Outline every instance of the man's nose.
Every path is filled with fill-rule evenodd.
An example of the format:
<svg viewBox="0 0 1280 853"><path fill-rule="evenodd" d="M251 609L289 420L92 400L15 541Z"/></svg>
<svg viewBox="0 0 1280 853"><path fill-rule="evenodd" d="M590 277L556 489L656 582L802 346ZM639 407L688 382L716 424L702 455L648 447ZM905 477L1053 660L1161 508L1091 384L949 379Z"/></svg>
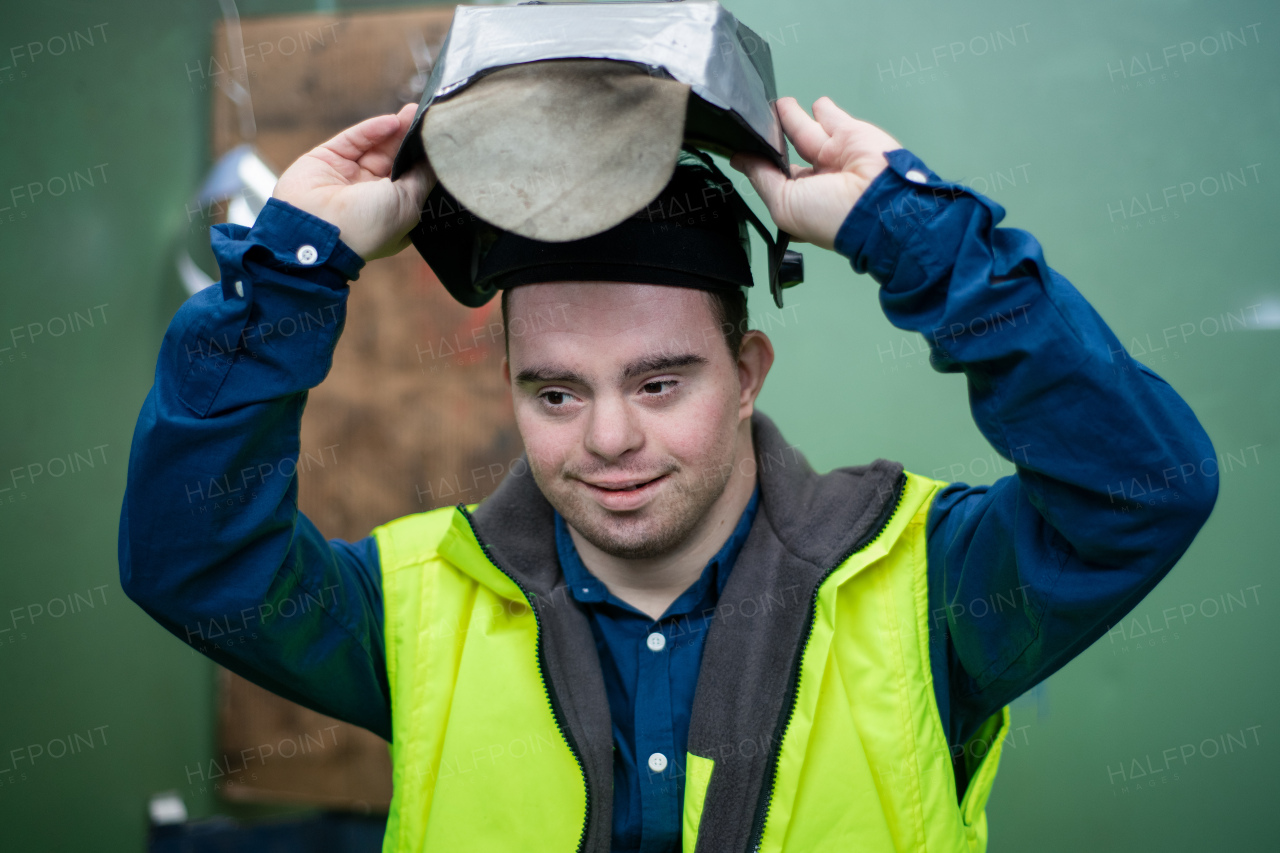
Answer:
<svg viewBox="0 0 1280 853"><path fill-rule="evenodd" d="M630 452L639 449L643 444L643 434L625 401L618 396L602 399L598 398L592 408L585 440L587 450L597 456L607 459L618 459Z"/></svg>

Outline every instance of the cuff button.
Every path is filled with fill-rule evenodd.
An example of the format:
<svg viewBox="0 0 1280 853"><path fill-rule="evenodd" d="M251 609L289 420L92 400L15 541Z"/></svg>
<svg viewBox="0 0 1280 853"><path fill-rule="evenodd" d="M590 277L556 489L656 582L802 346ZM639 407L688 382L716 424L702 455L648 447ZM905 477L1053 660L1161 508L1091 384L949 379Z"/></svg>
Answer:
<svg viewBox="0 0 1280 853"><path fill-rule="evenodd" d="M310 245L303 245L297 251L296 255L298 262L304 265L312 265L317 261L318 253L316 249Z"/></svg>

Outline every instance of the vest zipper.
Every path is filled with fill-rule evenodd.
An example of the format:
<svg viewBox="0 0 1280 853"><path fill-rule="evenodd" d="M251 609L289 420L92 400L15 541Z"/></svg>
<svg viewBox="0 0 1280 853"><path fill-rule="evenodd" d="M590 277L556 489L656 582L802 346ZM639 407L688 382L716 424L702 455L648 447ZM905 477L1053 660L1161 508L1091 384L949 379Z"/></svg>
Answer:
<svg viewBox="0 0 1280 853"><path fill-rule="evenodd" d="M797 702L802 660L811 637L816 613L816 605L821 588L829 576L855 554L874 543L889 525L901 504L907 481L906 473L901 473L895 483L896 494L893 501L882 514L876 525L832 566L823 573L815 586L812 594L802 642L793 661L791 676L788 682L788 696L784 705L786 710L775 730L773 743L777 745L769 761L765 776L767 786L759 801L748 844L747 850L756 853L759 849L777 779L777 766L782 743L794 713Z"/></svg>
<svg viewBox="0 0 1280 853"><path fill-rule="evenodd" d="M468 522L477 543L486 557L495 568L510 579L520 590L527 600L534 615L537 631L536 654L540 678L557 727L577 764L581 775L586 798L586 805L583 824L577 848L578 853L582 853L586 840L591 808L591 790L581 755L564 718L561 706L554 692L546 669L543 642L543 625L534 602L536 598L521 582L499 564L480 536L472 517L463 504L458 504L457 508Z"/></svg>

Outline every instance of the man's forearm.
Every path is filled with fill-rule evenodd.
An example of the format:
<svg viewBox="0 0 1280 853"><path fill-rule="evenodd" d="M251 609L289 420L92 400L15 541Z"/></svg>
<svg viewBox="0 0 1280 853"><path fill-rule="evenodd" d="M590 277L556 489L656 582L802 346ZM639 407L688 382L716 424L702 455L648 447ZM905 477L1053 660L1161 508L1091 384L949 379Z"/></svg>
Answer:
<svg viewBox="0 0 1280 853"><path fill-rule="evenodd" d="M380 590L376 550L370 541L354 546L328 542L296 508L300 420L308 390L326 375L345 315L348 278L356 276L363 263L338 241L335 228L273 200L252 229L218 225L213 240L223 279L186 302L172 322L162 346L154 385L145 402L134 438L120 534L121 579L126 592L173 633L219 662L284 695L386 734L385 673L382 662ZM303 651L314 664L304 670L290 665Z"/></svg>
<svg viewBox="0 0 1280 853"><path fill-rule="evenodd" d="M844 223L837 245L859 271L870 272L881 284L881 303L893 324L925 335L935 369L966 374L974 419L985 437L1018 471L989 487L952 487L937 498L930 520L929 554L935 649L951 672L934 672L957 699L955 735L1049 674L1094 640L1154 586L1186 549L1213 505L1217 489L1216 470L1198 464L1213 457L1212 446L1187 405L1164 381L1131 359L1103 321L1069 282L1048 267L1038 242L1026 232L997 228L1002 208L964 188L943 182L908 152L900 150ZM1130 485L1135 482L1159 485L1165 499L1148 506Z"/></svg>
<svg viewBox="0 0 1280 853"><path fill-rule="evenodd" d="M987 439L1029 479L1037 475L1091 494L1089 499L1120 510L1136 502L1127 485L1134 477L1157 482L1178 494L1203 498L1216 490L1216 478L1191 473L1181 463L1195 463L1213 451L1187 404L1148 368L1132 360L1106 324L1070 283L1048 266L1036 238L1018 229L996 228L1004 209L962 187L941 182L907 151L890 154L895 164L846 220L840 245L856 268L870 272L881 284L881 303L891 323L924 335L935 370L966 374L974 420ZM1123 510L1074 529L1068 519L1056 519L1058 530L1086 555L1106 562L1115 533L1145 526ZM1099 536L1098 551L1091 550L1093 536Z"/></svg>

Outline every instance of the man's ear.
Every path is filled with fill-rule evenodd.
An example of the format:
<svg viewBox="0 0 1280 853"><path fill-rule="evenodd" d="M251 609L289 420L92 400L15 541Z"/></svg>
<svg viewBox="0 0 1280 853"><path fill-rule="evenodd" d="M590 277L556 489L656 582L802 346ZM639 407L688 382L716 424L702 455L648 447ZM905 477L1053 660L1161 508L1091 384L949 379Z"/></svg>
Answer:
<svg viewBox="0 0 1280 853"><path fill-rule="evenodd" d="M740 420L747 420L754 411L754 403L763 386L766 377L773 364L775 355L772 343L766 334L759 330L749 330L744 334L737 362L737 367L740 386Z"/></svg>

